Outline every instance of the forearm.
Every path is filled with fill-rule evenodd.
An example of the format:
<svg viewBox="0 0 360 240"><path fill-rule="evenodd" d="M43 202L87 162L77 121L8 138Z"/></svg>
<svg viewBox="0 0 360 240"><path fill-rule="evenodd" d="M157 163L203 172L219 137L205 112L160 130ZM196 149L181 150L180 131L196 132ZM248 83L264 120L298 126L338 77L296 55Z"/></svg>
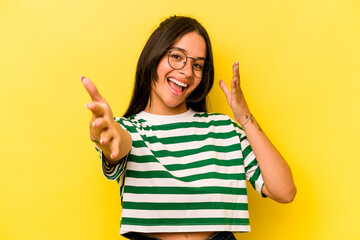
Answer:
<svg viewBox="0 0 360 240"><path fill-rule="evenodd" d="M234 115L235 120L243 126L260 168L264 182L265 183L262 190L263 193L278 202L291 202L294 198L296 193L296 189L290 169L287 163L270 141L260 127L260 126L251 115L240 86L239 62L233 63L233 78L231 82L231 92L227 87L224 81L220 80L220 86L225 95Z"/></svg>
<svg viewBox="0 0 360 240"><path fill-rule="evenodd" d="M246 114L242 117L235 117L235 120L242 124L248 139L258 162L262 175L265 184L262 191L263 193L277 202L286 203L293 201L296 194L296 189L290 168L284 159L265 134L255 119L250 114Z"/></svg>

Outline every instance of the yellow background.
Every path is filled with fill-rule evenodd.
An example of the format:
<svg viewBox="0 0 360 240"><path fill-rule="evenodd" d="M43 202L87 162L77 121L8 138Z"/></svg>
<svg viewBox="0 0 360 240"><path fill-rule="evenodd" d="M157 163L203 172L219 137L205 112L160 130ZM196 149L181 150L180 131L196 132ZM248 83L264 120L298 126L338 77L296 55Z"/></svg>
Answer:
<svg viewBox="0 0 360 240"><path fill-rule="evenodd" d="M237 234L238 239L305 239L309 240L360 239L359 217L360 115L359 111L360 97L360 2L355 0L256 1L252 0L228 1L183 1L50 0L2 0L0 4L0 151L0 240L39 239L122 239L119 235L120 202L117 184L106 180L101 172L99 159L89 138L88 125L91 114L85 107L90 98L81 85L80 76L84 75L93 80L112 107L117 116L122 115L128 104L132 90L135 68L140 52L150 34L162 20L173 14L194 16L205 26L211 36L215 58L216 82L210 96L211 110L232 115L217 83L220 78L230 83L232 63L239 59L242 84L250 108L268 135L285 157L292 168L298 189L297 197L292 204L284 205L260 198L254 190L249 190L250 210L252 233Z"/></svg>

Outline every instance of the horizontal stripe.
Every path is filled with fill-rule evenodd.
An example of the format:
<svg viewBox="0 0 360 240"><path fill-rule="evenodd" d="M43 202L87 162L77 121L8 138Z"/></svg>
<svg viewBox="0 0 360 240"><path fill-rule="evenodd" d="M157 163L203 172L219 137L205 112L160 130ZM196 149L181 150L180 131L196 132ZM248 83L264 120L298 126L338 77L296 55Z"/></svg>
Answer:
<svg viewBox="0 0 360 240"><path fill-rule="evenodd" d="M151 126L151 129L154 131L160 130L179 129L183 129L185 130L191 127L200 128L207 128L215 126L228 126L231 121L230 119L226 120L217 120L203 121L195 122L197 121L185 122L181 122L173 123L158 125Z"/></svg>
<svg viewBox="0 0 360 240"><path fill-rule="evenodd" d="M220 194L176 194L172 195L166 194L138 194L128 193L124 196L123 201L134 202L143 202L145 199L147 202L160 203L178 203L187 202L191 203L196 202L218 202L241 203L248 203L247 195Z"/></svg>
<svg viewBox="0 0 360 240"><path fill-rule="evenodd" d="M226 117L226 119L230 118L226 115L221 113L213 112L214 113L201 112L196 112L193 117L196 118L203 118L207 119L210 116L225 117Z"/></svg>
<svg viewBox="0 0 360 240"><path fill-rule="evenodd" d="M152 219L148 219L130 218L122 217L122 224L140 225L144 226L169 225L167 226L199 225L248 225L249 223L249 219L247 218L242 219L222 218L180 218L176 219L168 218Z"/></svg>
<svg viewBox="0 0 360 240"><path fill-rule="evenodd" d="M256 168L254 172L254 173L249 180L255 189L256 189L255 186L256 179L257 181L261 173L260 172L260 168Z"/></svg>
<svg viewBox="0 0 360 240"><path fill-rule="evenodd" d="M152 154L158 158L167 157L177 157L177 158L189 156L201 153L202 152L223 153L227 153L235 151L240 151L241 149L240 145L238 144L232 144L234 145L220 146L208 145L193 149L189 149L178 151L174 151L162 150L156 151L151 149L143 148L132 148L131 153L131 154L140 155L148 155L150 149ZM214 156L213 154L212 157Z"/></svg>
<svg viewBox="0 0 360 240"><path fill-rule="evenodd" d="M159 162L164 165L179 164L185 164L192 163L204 160L214 159L215 156L217 161L222 161L240 159L242 155L241 150L231 152L219 153L214 151L200 152L196 154L190 156L172 157L167 157L155 158L151 151L147 149L134 149L134 147L131 151L131 155L129 156L128 161L139 162L139 163L148 162Z"/></svg>
<svg viewBox="0 0 360 240"><path fill-rule="evenodd" d="M168 179L160 178L149 178L145 179L141 178L141 179L129 177L126 178L126 183L128 186L151 187L197 187L216 186L221 187L242 188L246 188L246 183L245 179L241 180L233 181L233 180L211 179L203 179L194 181L190 183L189 182L185 182L185 183L176 179L172 179L166 178Z"/></svg>
<svg viewBox="0 0 360 240"><path fill-rule="evenodd" d="M217 219L225 218L231 216L231 219L248 219L249 217L248 211L240 210L213 209L211 210L207 209L203 210L190 210L186 211L182 210L144 210L128 209L122 212L122 218L130 218L153 219L160 219L164 218L173 220L174 219L186 219L190 220L193 218L199 219L208 218L213 219L219 218Z"/></svg>
<svg viewBox="0 0 360 240"><path fill-rule="evenodd" d="M228 174L215 172L211 172L199 174L195 174L190 176L182 177L177 177L174 175L168 172L164 171L140 171L126 170L126 176L128 177L141 178L174 178L181 181L186 182L190 182L203 179L220 179L237 180L241 180L245 178L245 175L242 173Z"/></svg>
<svg viewBox="0 0 360 240"><path fill-rule="evenodd" d="M247 180L251 180L249 179L255 176L254 175L255 171L259 168L256 166L251 167L253 168L248 169L247 173L246 177L247 175ZM254 181L258 178L257 177L253 179L255 180Z"/></svg>
<svg viewBox="0 0 360 240"><path fill-rule="evenodd" d="M261 173L258 178L255 182L254 186L256 190L262 197L266 197L266 195L262 193L262 189L264 185L264 183Z"/></svg>
<svg viewBox="0 0 360 240"><path fill-rule="evenodd" d="M150 125L145 121L144 123L140 123L136 121L131 122L128 120L119 120L120 125L124 126L126 130L131 133L135 133L141 131L143 132L148 131L153 131L157 133L163 131L167 132L171 135L176 136L177 134L173 135L173 131L187 131L190 129L205 129L217 127L224 127L229 128L230 125L234 130L234 127L230 124L232 120L228 119L223 120L210 120L202 122L201 121L178 122L169 124L155 125Z"/></svg>
<svg viewBox="0 0 360 240"><path fill-rule="evenodd" d="M249 154L253 153L251 148L249 144L248 146L244 147L242 145L242 154L245 159Z"/></svg>
<svg viewBox="0 0 360 240"><path fill-rule="evenodd" d="M182 132L182 135L178 136L167 135L163 137L157 136L159 135L153 136L148 136L145 138L148 143L153 144L160 143L172 146L185 145L193 142L196 143L200 144L204 141L211 140L215 142L220 139L221 141L229 139L231 139L234 137L238 138L238 137L235 131L231 131L227 130L227 132L221 133L209 132L205 133L207 134L201 135L197 133L193 133L189 135L184 135ZM134 146L140 141L135 141L133 142Z"/></svg>
<svg viewBox="0 0 360 240"><path fill-rule="evenodd" d="M240 203L218 202L201 202L189 203L185 202L179 203L164 203L142 202L123 202L122 204L122 208L127 209L150 210L148 209L161 210L182 210L205 209L221 209L244 210L248 210L248 204L246 203Z"/></svg>
<svg viewBox="0 0 360 240"><path fill-rule="evenodd" d="M191 110L185 113L174 116L158 116L142 112L127 119L117 119L123 127L131 134L132 142L132 147L125 166L119 168L125 170L126 175L120 186L122 194L122 213L121 232L131 231L146 232L225 231L250 231L249 222L245 176L252 181L252 185L258 190L262 188L262 180L255 156L242 128L228 116L221 114L196 113ZM104 170L109 174L117 175L116 167L110 166L104 166Z"/></svg>
<svg viewBox="0 0 360 240"><path fill-rule="evenodd" d="M176 177L185 177L190 176L196 174L202 174L210 172L214 172L226 174L231 174L244 173L244 168L241 166L219 166L214 164L212 165L200 166L196 168L184 169L175 169L170 171L168 167L157 163L134 163L132 162L127 165L127 170L142 171L167 171L172 175Z"/></svg>
<svg viewBox="0 0 360 240"><path fill-rule="evenodd" d="M188 149L184 149L179 151L159 150L152 150L151 148L152 153L157 157L169 157L167 156L176 157L180 157L192 155L197 154L200 152L212 151L219 152L223 152L225 153L240 150L240 145L236 143L237 144L222 146L210 145L206 145L198 148Z"/></svg>
<svg viewBox="0 0 360 240"><path fill-rule="evenodd" d="M166 165L166 170L167 168L170 172L171 171L186 169L193 168L197 168L201 166L215 165L220 166L226 166L226 167L243 165L243 163L242 159L241 159L221 160L212 158L213 159L207 159L193 162L185 164L176 164Z"/></svg>
<svg viewBox="0 0 360 240"><path fill-rule="evenodd" d="M238 136L233 135L226 139L208 138L201 140L197 141L193 141L173 143L167 143L167 139L163 139L162 142L155 138L151 142L149 138L146 139L146 144L143 140L139 141L133 141L133 147L137 148L142 147L146 147L151 146L151 152L157 152L165 149L170 152L182 151L187 150L196 150L198 151L203 148L207 146L220 147L230 146L234 144L234 142L238 145L238 149L240 149L240 144L238 144ZM182 139L185 137L181 137Z"/></svg>
<svg viewBox="0 0 360 240"><path fill-rule="evenodd" d="M149 138L155 137L159 139L167 139L165 138L175 139L181 137L181 136L186 137L195 135L198 136L213 136L208 134L210 133L229 134L231 131L231 134L239 136L239 134L245 136L243 131L240 133L230 125L226 126L212 126L211 129L205 128L200 128L192 127L185 129L176 129L162 130L158 130L154 131L145 125L143 125L141 129L137 128L131 124L127 127L131 129L132 136L134 136L133 140L137 141L138 140L145 140Z"/></svg>
<svg viewBox="0 0 360 240"><path fill-rule="evenodd" d="M126 224L122 223L121 225L120 234L124 234L131 231L136 232L143 232L147 233L160 232L172 232L170 233L179 232L203 232L210 231L217 232L221 231L238 232L248 232L251 230L249 225L216 225L212 224L206 225L184 226L183 225L177 226L142 226Z"/></svg>
<svg viewBox="0 0 360 240"><path fill-rule="evenodd" d="M242 195L247 195L246 188L241 188L219 187L215 186L203 187L151 187L139 187L125 185L125 190L127 193L144 194L174 194L178 195L187 194L221 194Z"/></svg>
<svg viewBox="0 0 360 240"><path fill-rule="evenodd" d="M252 152L248 154L244 160L245 169L247 169L251 168L251 167L256 165L257 167L257 164L258 166L257 161L255 157L255 154Z"/></svg>

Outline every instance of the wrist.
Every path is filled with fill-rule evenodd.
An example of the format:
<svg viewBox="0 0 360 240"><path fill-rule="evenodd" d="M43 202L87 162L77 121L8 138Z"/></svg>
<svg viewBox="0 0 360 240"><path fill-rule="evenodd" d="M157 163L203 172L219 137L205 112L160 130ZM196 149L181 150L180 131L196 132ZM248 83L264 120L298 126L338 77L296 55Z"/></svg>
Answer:
<svg viewBox="0 0 360 240"><path fill-rule="evenodd" d="M109 153L105 150L100 147L99 148L99 144L95 143L96 147L101 153L101 159L106 162L110 164L117 164L120 160L122 158L118 159L112 159L111 157L111 153Z"/></svg>
<svg viewBox="0 0 360 240"><path fill-rule="evenodd" d="M263 133L263 131L259 124L251 113L247 113L249 114L245 114L242 120L240 121L237 120L239 124L240 124L244 131L249 130L254 131L250 129L255 129L259 130L260 133Z"/></svg>
<svg viewBox="0 0 360 240"><path fill-rule="evenodd" d="M240 111L233 111L234 115L234 119L242 126L249 122L253 116L252 115L249 109L248 108Z"/></svg>
<svg viewBox="0 0 360 240"><path fill-rule="evenodd" d="M249 114L245 114L245 116L241 119L243 120L239 121L240 124L243 129L245 130L246 125L247 125L250 123L248 122L253 123L253 117L251 113L247 113Z"/></svg>
<svg viewBox="0 0 360 240"><path fill-rule="evenodd" d="M116 164L121 160L112 159L110 155L105 153L104 151L103 154L103 160L108 163L114 165L112 164Z"/></svg>

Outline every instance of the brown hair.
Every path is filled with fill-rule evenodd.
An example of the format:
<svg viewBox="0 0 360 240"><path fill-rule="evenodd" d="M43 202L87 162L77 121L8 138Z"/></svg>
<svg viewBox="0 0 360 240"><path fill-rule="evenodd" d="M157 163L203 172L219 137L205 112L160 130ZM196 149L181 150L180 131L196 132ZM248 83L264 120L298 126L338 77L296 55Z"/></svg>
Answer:
<svg viewBox="0 0 360 240"><path fill-rule="evenodd" d="M212 87L214 80L213 56L210 39L204 27L196 20L190 17L178 16L173 16L163 21L159 26L152 34L145 45L138 61L135 79L135 85L130 103L124 117L129 117L144 110L149 100L151 89L151 84L157 81L157 67L162 57L166 54L166 50L170 47L180 38L187 33L195 31L204 38L206 45L206 59L209 64L209 70L203 72L202 80L198 86L190 95L186 101L187 106L192 108L193 110L205 112L207 111L206 98Z"/></svg>

